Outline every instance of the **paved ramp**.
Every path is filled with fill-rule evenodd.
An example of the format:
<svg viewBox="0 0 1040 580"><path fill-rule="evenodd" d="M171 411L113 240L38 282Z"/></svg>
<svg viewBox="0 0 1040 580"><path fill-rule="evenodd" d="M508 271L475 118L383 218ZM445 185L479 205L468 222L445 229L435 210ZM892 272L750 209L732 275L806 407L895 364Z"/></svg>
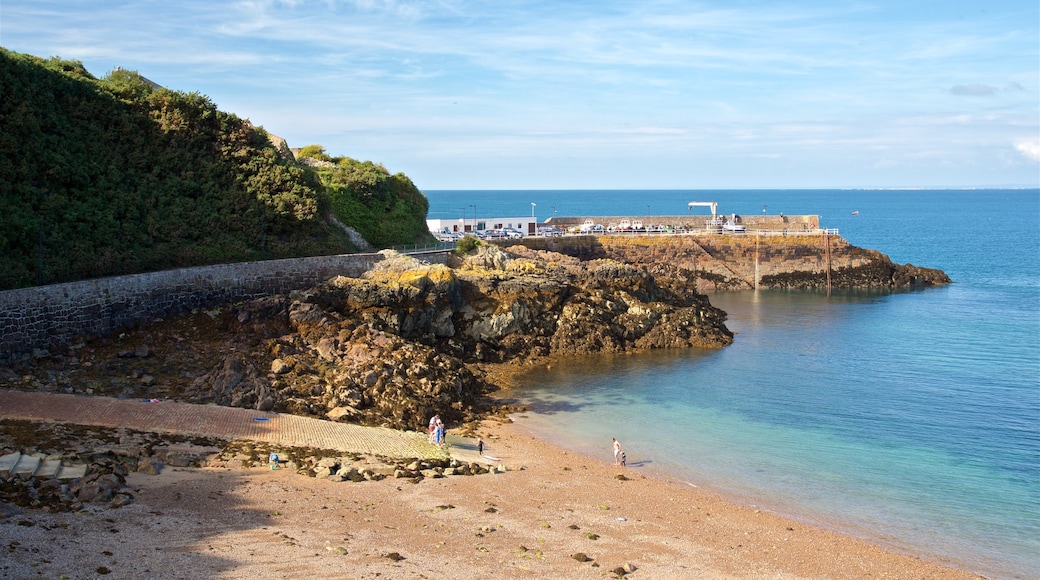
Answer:
<svg viewBox="0 0 1040 580"><path fill-rule="evenodd" d="M155 402L131 399L15 391L0 389L0 418L17 419L110 427L121 427L148 432L165 432L233 440L241 439L265 442L277 446L311 447L350 453L370 454L396 458L446 458L448 453L429 442L426 434L374 427L367 427L279 413L270 413L238 408L163 401Z"/></svg>

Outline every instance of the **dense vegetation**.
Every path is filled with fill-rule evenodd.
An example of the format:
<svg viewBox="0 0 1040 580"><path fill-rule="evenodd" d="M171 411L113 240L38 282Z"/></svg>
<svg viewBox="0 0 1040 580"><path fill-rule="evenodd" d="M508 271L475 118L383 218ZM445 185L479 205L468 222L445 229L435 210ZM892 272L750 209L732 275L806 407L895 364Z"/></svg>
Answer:
<svg viewBox="0 0 1040 580"><path fill-rule="evenodd" d="M78 62L29 56L0 49L0 252L0 289L207 264L348 252L356 250L344 231L327 220L330 212L378 246L415 242L429 235L425 225L426 200L403 174L390 177L382 167L351 161L364 170L346 172L370 189L356 187L351 177L332 179L332 199L316 173L276 150L263 129L218 108L205 96L159 88L137 73L117 69L101 80L94 77ZM391 203L406 196L412 203Z"/></svg>
<svg viewBox="0 0 1040 580"><path fill-rule="evenodd" d="M401 243L405 240L416 241L416 232L422 232L424 238L430 236L425 221L429 202L408 177L401 173L391 175L383 166L367 161L360 161L347 157L330 157L320 145L310 145L301 149L298 154L300 160L313 159L319 162L314 165L329 196L335 217L357 229L367 241L376 246L383 247Z"/></svg>

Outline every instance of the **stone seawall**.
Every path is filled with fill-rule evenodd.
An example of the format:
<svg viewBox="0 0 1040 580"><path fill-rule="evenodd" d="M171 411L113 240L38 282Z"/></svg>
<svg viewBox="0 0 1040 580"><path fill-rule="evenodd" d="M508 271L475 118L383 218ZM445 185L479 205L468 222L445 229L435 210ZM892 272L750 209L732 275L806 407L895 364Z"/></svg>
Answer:
<svg viewBox="0 0 1040 580"><path fill-rule="evenodd" d="M950 282L940 271L896 265L880 252L853 246L839 236L824 233L796 235L777 233L772 235L661 235L649 236L627 235L571 236L556 238L528 238L506 242L501 245L519 243L531 248L548 250L585 259L609 258L628 263L682 268L695 276L696 289L701 292L766 288L778 289L887 288Z"/></svg>
<svg viewBox="0 0 1040 580"><path fill-rule="evenodd" d="M78 337L105 335L117 329L153 319L205 308L309 288L337 275L358 277L384 257L379 253L328 256L249 262L180 269L20 289L0 292L0 365L70 343ZM415 254L425 261L444 263L448 257L446 251Z"/></svg>

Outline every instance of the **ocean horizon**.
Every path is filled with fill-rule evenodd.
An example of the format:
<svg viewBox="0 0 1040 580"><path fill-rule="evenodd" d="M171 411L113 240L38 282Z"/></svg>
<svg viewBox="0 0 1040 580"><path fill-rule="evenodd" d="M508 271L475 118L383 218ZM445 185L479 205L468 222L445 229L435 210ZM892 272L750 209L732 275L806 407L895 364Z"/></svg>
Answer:
<svg viewBox="0 0 1040 580"><path fill-rule="evenodd" d="M717 201L720 213L819 215L821 227L836 229L849 243L888 254L894 262L943 269L954 281L946 287L897 291L752 291L709 294L712 304L726 310L735 344L720 350L692 349L590 357L530 372L513 395L532 409L522 420L533 432L566 448L610 461L609 440L615 436L624 443L631 468L651 470L803 521L842 531L896 549L920 554L995 578L1040 578L1040 189L862 189L832 190L647 190L429 191L430 217L518 216L649 215L686 215L688 201Z"/></svg>

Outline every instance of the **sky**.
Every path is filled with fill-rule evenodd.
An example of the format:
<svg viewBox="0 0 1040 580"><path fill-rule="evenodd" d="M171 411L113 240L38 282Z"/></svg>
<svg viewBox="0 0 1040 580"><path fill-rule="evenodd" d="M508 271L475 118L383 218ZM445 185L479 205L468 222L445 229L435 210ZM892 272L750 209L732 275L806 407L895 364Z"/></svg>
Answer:
<svg viewBox="0 0 1040 580"><path fill-rule="evenodd" d="M169 89L205 94L219 107L286 139L291 147L320 144L331 155L374 161L409 176L420 189L616 189L974 187L1040 187L1040 4L1035 0L779 0L775 1L585 0L0 0L0 46L16 52L81 61L94 76L103 77L117 67L133 70Z"/></svg>

